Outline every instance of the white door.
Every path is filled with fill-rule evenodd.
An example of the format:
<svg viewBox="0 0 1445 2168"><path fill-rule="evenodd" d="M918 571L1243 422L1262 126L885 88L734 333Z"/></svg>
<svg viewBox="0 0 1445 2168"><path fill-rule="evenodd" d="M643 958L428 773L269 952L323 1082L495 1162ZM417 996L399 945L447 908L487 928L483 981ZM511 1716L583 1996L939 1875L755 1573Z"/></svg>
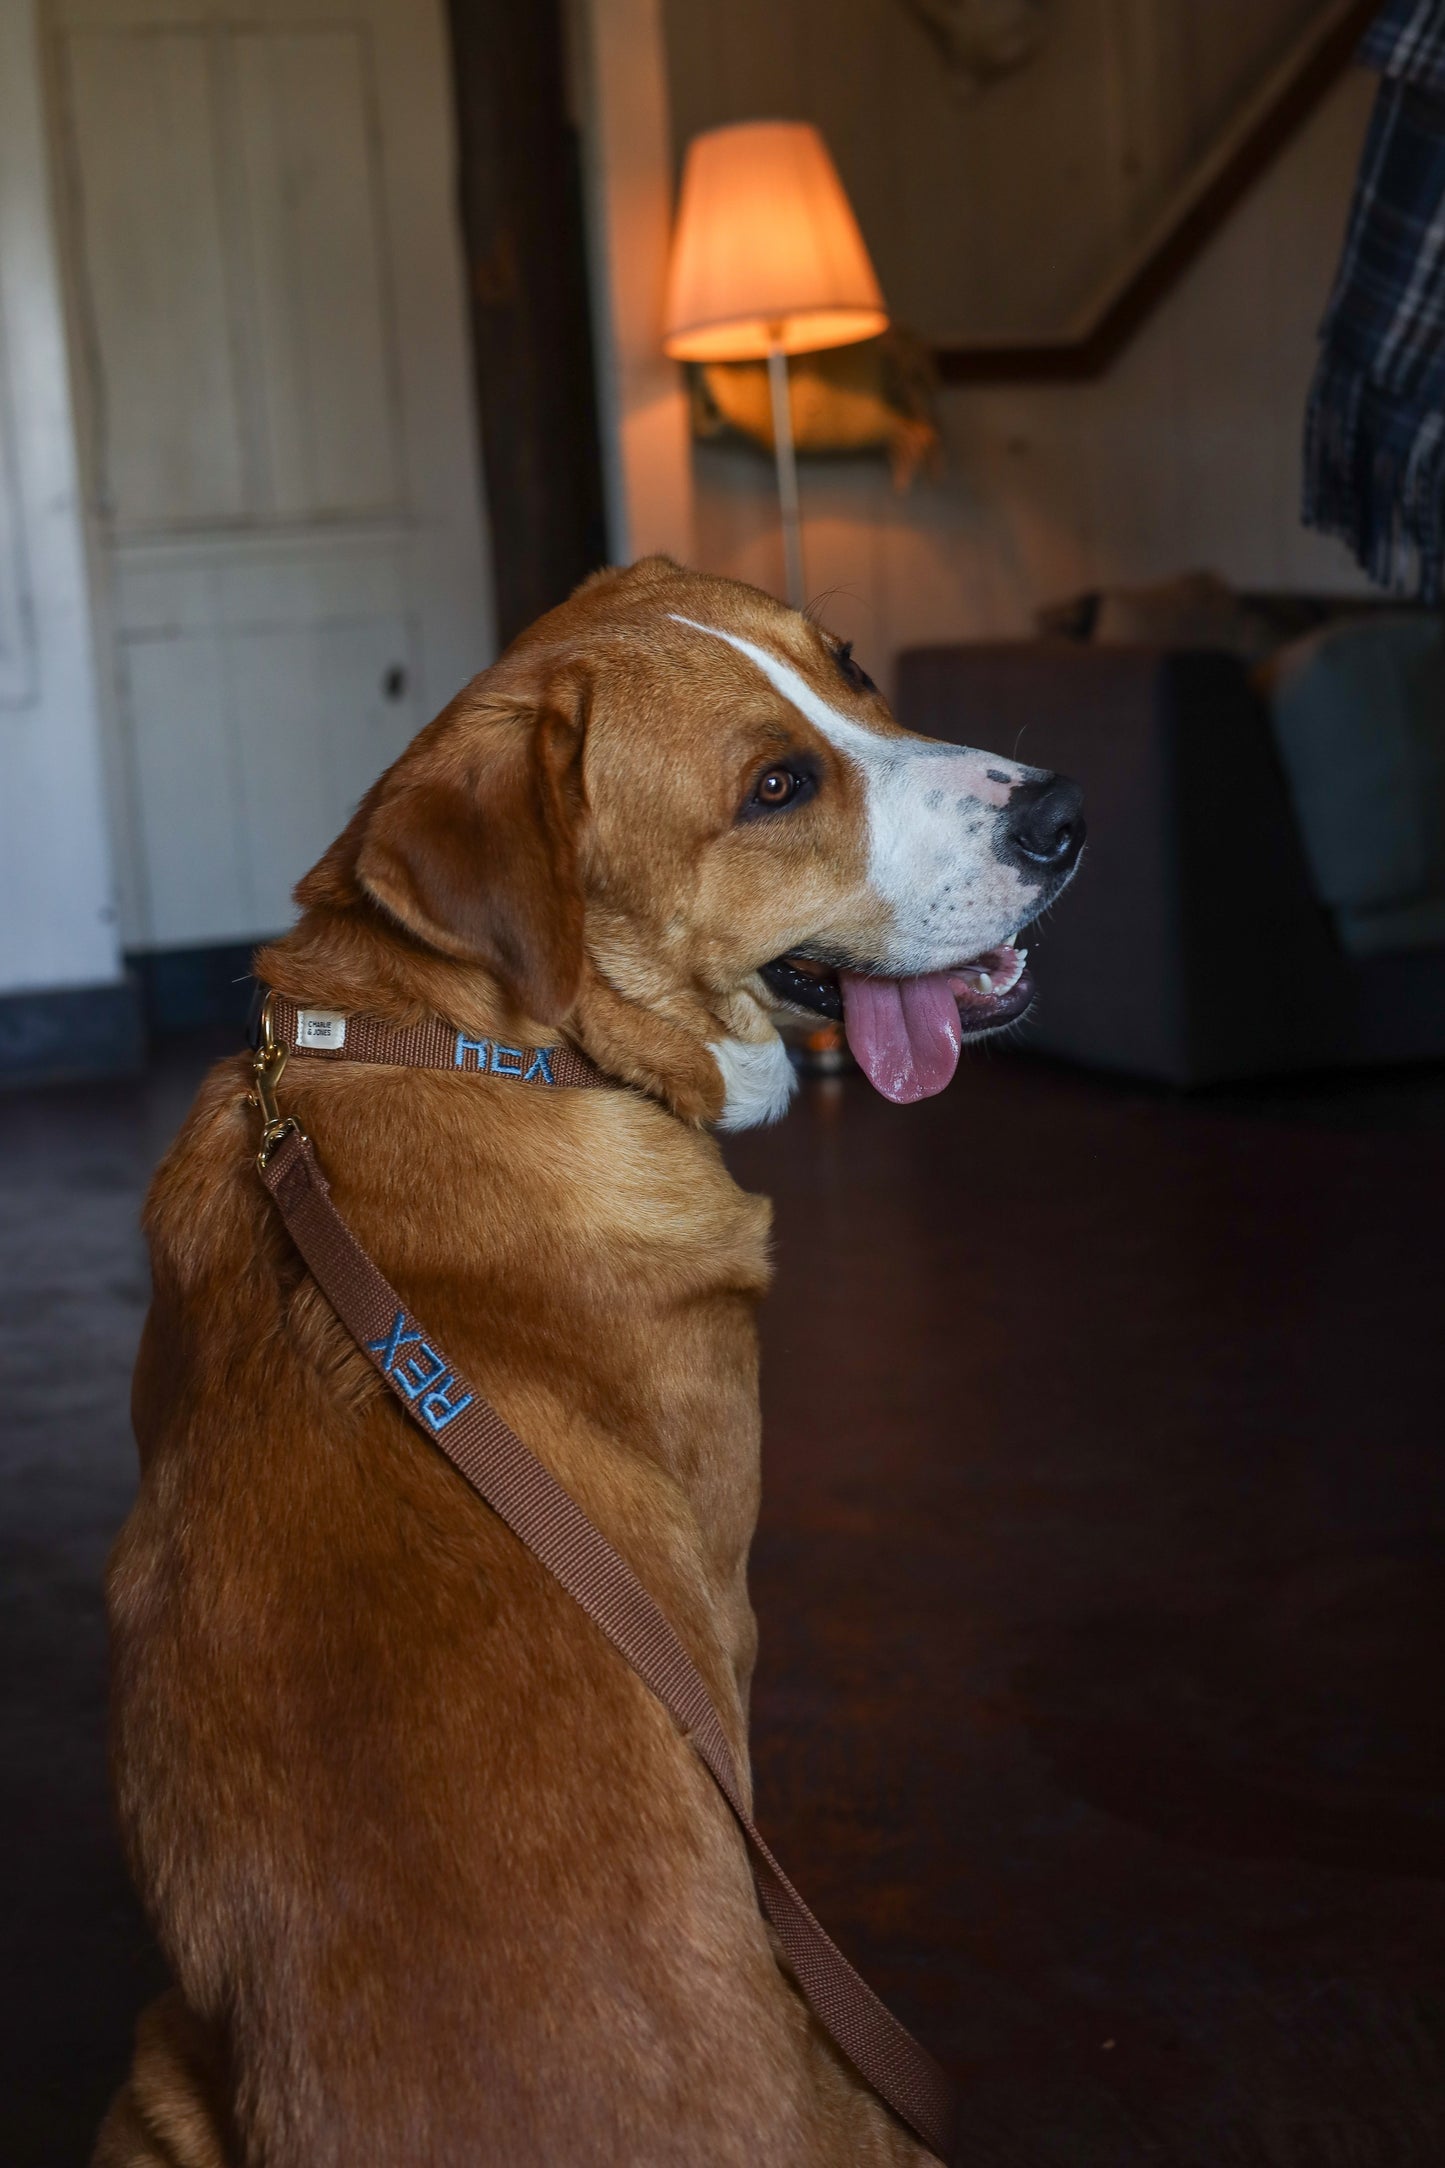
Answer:
<svg viewBox="0 0 1445 2168"><path fill-rule="evenodd" d="M440 0L52 0L50 16L54 124L85 413L87 483L113 681L116 793L127 946L153 947L252 939L289 922L291 886L338 830L369 783L422 722L494 653L454 194L451 102Z"/></svg>

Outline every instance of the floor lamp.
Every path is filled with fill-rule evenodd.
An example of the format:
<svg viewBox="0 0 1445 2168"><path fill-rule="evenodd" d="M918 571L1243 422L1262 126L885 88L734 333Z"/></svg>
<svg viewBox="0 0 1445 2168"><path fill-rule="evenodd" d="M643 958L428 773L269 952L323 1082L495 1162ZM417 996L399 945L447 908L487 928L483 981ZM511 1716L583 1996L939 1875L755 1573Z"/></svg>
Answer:
<svg viewBox="0 0 1445 2168"><path fill-rule="evenodd" d="M823 139L810 123L752 122L717 128L696 136L688 148L670 264L664 326L664 350L676 359L696 361L766 360L768 365L788 602L799 609L805 601L801 529L788 371L788 356L851 343L879 334L888 322L882 295L853 212Z"/></svg>

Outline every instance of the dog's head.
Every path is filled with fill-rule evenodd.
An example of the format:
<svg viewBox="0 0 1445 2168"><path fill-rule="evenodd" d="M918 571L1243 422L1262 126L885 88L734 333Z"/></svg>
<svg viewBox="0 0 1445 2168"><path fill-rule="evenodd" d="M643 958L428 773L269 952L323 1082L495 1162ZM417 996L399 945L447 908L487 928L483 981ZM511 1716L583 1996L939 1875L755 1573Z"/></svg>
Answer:
<svg viewBox="0 0 1445 2168"><path fill-rule="evenodd" d="M364 802L346 835L297 892L304 905L376 904L429 952L498 982L522 1018L568 1028L606 1067L660 1089L684 1114L738 1128L779 1115L791 1091L791 1069L773 1024L787 1008L838 1017L874 1086L896 1101L928 1096L949 1082L963 1043L1022 1015L1033 994L1017 935L1071 878L1084 841L1078 787L1063 777L903 732L846 645L759 591L650 558L626 572L599 574L529 631L417 738Z"/></svg>

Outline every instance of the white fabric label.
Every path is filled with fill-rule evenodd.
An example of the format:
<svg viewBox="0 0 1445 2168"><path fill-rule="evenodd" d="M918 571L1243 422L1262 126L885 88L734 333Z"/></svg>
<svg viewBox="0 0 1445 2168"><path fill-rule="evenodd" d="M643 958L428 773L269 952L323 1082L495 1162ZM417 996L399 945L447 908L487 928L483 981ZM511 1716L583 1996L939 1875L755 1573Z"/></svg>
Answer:
<svg viewBox="0 0 1445 2168"><path fill-rule="evenodd" d="M300 1045L329 1050L339 1049L344 1046L346 1034L346 1017L338 1012L304 1009L298 1012L298 1040Z"/></svg>

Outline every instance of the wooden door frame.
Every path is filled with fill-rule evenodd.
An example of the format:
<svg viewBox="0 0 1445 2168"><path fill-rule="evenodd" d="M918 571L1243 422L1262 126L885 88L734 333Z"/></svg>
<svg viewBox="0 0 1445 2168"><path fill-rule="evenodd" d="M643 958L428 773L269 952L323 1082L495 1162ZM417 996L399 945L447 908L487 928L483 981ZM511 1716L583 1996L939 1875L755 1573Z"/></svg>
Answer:
<svg viewBox="0 0 1445 2168"><path fill-rule="evenodd" d="M502 646L608 557L589 295L578 131L569 112L562 0L447 0L458 147L458 181L471 328L474 380L483 450L484 494L492 542L498 637Z"/></svg>

